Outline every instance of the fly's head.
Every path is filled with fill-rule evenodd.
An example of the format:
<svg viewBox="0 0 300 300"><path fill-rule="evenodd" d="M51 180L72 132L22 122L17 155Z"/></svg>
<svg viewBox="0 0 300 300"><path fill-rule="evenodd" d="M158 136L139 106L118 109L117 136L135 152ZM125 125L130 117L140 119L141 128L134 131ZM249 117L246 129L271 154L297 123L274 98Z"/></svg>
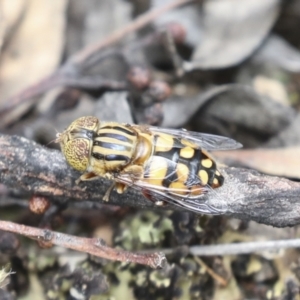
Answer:
<svg viewBox="0 0 300 300"><path fill-rule="evenodd" d="M57 134L56 142L60 143L61 149L66 159L70 166L79 171L83 172L87 170L89 166L90 159L93 143L94 138L97 133L100 126L100 121L95 117L89 116L79 118L72 122L68 128L64 132Z"/></svg>

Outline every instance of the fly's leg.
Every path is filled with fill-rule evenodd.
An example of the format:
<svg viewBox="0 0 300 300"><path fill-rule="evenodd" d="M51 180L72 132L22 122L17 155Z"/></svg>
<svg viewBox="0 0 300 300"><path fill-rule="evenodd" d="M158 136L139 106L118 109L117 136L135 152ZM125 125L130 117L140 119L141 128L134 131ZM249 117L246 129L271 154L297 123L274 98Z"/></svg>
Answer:
<svg viewBox="0 0 300 300"><path fill-rule="evenodd" d="M133 165L125 168L118 176L119 177L131 181L133 185L135 181L141 178L143 173L143 169L141 166ZM121 194L124 193L127 188L127 185L123 183L119 182L114 182L110 187L105 194L103 198L104 201L109 201L109 198L111 193L114 188L116 189L117 193ZM111 179L115 179L116 181L116 178L108 178ZM130 181L128 184L130 185Z"/></svg>
<svg viewBox="0 0 300 300"><path fill-rule="evenodd" d="M117 177L119 177L126 181L128 181L128 185L132 184L136 181L142 178L143 174L143 170L142 166L134 165L132 165L125 168L119 173ZM76 180L76 184L77 184L81 181L85 181L94 180L100 177L103 177L112 180L118 180L112 174L108 173L100 174L96 174L93 172L88 172L83 174ZM113 182L113 183L108 189L105 194L103 198L104 201L109 201L109 198L112 191L115 188L118 193L121 194L127 189L127 184L126 184L119 182Z"/></svg>
<svg viewBox="0 0 300 300"><path fill-rule="evenodd" d="M100 177L112 180L114 179L112 175L108 173L105 173L100 175L96 174L93 172L88 172L83 174L76 180L76 184L79 184L81 180L82 181L89 181L97 179ZM114 181L113 183L108 189L105 194L103 198L104 201L109 201L109 199L111 192L117 184Z"/></svg>
<svg viewBox="0 0 300 300"><path fill-rule="evenodd" d="M164 201L162 197L153 196L149 190L145 189L144 190L143 188L142 193L144 196L146 198L152 202L157 206L161 206L160 207L167 205L167 202Z"/></svg>
<svg viewBox="0 0 300 300"><path fill-rule="evenodd" d="M110 195L113 189L114 189L116 185L115 181L107 190L103 198L103 202L104 201L108 202L110 197Z"/></svg>
<svg viewBox="0 0 300 300"><path fill-rule="evenodd" d="M135 182L135 181L140 180L143 176L143 174L144 170L142 166L136 165L132 165L123 169L121 173L120 171L120 177L126 179L128 180L126 181L131 181L132 184L136 183ZM130 182L127 184L130 185Z"/></svg>
<svg viewBox="0 0 300 300"><path fill-rule="evenodd" d="M127 186L125 184L114 182L108 189L105 194L103 198L103 201L107 201L108 203L110 196L110 195L113 189L115 188L118 193L121 194L127 189Z"/></svg>
<svg viewBox="0 0 300 300"><path fill-rule="evenodd" d="M99 176L92 172L88 172L83 174L74 182L77 184L81 183L79 182L82 181L88 181L97 179Z"/></svg>
<svg viewBox="0 0 300 300"><path fill-rule="evenodd" d="M81 180L82 181L89 181L98 179L100 177L106 178L107 179L112 180L114 179L112 174L108 173L98 174L93 173L95 172L87 172L83 174L76 180L76 184L79 184Z"/></svg>

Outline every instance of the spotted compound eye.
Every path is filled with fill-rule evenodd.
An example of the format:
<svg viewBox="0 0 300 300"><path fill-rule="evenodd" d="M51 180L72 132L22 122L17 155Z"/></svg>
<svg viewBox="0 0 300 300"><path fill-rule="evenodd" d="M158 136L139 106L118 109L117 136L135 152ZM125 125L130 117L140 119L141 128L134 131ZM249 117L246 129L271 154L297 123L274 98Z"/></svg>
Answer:
<svg viewBox="0 0 300 300"><path fill-rule="evenodd" d="M83 138L75 138L77 139L72 139L67 142L63 145L62 150L66 159L70 166L77 170L82 172L86 171L89 165L89 155L91 146L91 142L89 139Z"/></svg>
<svg viewBox="0 0 300 300"><path fill-rule="evenodd" d="M97 117L90 116L86 116L77 119L73 122L71 124L67 130L67 131L71 131L74 129L78 129L80 128L93 131L97 131L100 123L99 119L95 118Z"/></svg>

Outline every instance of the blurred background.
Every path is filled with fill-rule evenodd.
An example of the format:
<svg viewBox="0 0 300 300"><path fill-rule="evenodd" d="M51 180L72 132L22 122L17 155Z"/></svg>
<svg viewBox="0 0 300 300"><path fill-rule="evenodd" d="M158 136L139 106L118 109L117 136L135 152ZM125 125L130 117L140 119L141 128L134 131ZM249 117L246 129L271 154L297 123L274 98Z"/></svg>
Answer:
<svg viewBox="0 0 300 300"><path fill-rule="evenodd" d="M214 152L214 157L220 162L231 166L251 168L266 174L289 178L296 181L300 180L300 0L205 0L201 1L115 0L1 0L0 5L0 128L2 134L19 135L51 148L58 148L57 144L50 142L76 118L91 114L102 120L186 129L231 137L244 145L244 149L236 151ZM143 266L109 262L59 248L41 249L32 241L2 232L0 238L5 247L0 247L0 266L15 273L3 279L0 291L0 299L225 299L300 299L300 258L298 249L269 253L203 258L191 256L184 247L193 245L255 241L299 237L298 227L278 229L254 223L217 216L198 216L186 212L146 211L108 206L99 211L75 208L71 206L51 219L51 228L71 234L102 237L110 246L119 246L126 250L169 249L168 261L173 266L166 271L153 270ZM0 218L37 227L45 223L43 217L35 215L28 209L29 196L0 185Z"/></svg>

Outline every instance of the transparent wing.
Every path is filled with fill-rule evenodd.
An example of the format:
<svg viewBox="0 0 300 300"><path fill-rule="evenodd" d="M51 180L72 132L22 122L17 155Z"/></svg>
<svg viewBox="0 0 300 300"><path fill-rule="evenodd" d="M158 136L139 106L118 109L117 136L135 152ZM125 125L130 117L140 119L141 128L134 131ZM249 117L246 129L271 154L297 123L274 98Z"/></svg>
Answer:
<svg viewBox="0 0 300 300"><path fill-rule="evenodd" d="M218 198L217 192L208 185L201 185L201 181L198 176L194 176L194 178L190 178L188 184L185 189L177 188L167 188L162 185L154 184L147 182L143 179L135 181L132 181L129 175L123 174L118 174L115 180L141 192L145 195L144 196L152 201L156 202L162 201L182 208L196 213L203 214L220 214L224 213L224 206L222 210L211 206L205 200L205 194L210 193ZM193 187L197 186L197 191L198 195L182 195L181 196L182 192L186 192L188 187L194 186ZM164 180L168 179L168 177L172 177L173 173L169 173L167 177L161 176L161 178L158 176L152 177L154 178L149 177L146 179L153 180ZM160 170L157 167L157 170L152 170L152 174L158 174ZM181 179L177 171L177 178L176 182ZM168 162L171 164L174 162L170 161ZM162 166L161 169L162 169L166 166ZM169 178L170 181L173 179Z"/></svg>
<svg viewBox="0 0 300 300"><path fill-rule="evenodd" d="M125 178L118 178L117 181L125 184L132 188L141 192L144 196L152 201L163 201L169 204L177 206L189 211L200 214L219 215L225 213L225 209L224 205L221 210L208 204L204 197L207 192L211 192L215 194L215 191L211 187L207 186L202 186L203 194L196 197L181 197L175 194L170 192L170 190L166 191L164 188L149 184L139 181L133 183L129 180Z"/></svg>
<svg viewBox="0 0 300 300"><path fill-rule="evenodd" d="M202 148L209 150L228 150L241 148L242 144L232 139L227 137L210 134L196 132L188 131L184 129L167 129L153 126L148 128L153 132L169 134L181 139L185 139L192 142Z"/></svg>
<svg viewBox="0 0 300 300"><path fill-rule="evenodd" d="M225 213L224 207L223 205L222 209L219 209L208 204L206 200L204 198L204 194L200 196L192 198L187 197L187 198L183 197L183 198L173 195L165 194L162 191L152 189L147 192L151 195L151 196L160 200L176 206L182 207L184 209L200 214L219 215ZM207 193L206 188L213 193L216 193L208 186L203 188Z"/></svg>

